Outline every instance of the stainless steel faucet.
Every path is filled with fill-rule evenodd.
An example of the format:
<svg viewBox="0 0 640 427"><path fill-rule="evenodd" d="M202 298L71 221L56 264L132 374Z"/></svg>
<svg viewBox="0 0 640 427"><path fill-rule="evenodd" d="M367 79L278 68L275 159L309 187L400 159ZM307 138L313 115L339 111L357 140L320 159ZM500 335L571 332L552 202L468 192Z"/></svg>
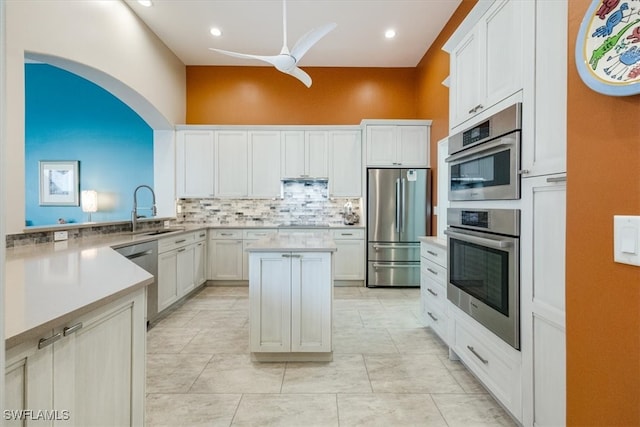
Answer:
<svg viewBox="0 0 640 427"><path fill-rule="evenodd" d="M132 225L132 232L135 232L137 229L137 222L138 218L142 218L144 216L138 216L137 197L137 193L140 188L148 188L152 195L153 199L153 203L152 207L148 208L140 208L143 209L151 209L151 216L156 216L157 212L156 203L156 197L154 191L150 186L146 185L139 185L134 191L133 197L134 201L131 219Z"/></svg>

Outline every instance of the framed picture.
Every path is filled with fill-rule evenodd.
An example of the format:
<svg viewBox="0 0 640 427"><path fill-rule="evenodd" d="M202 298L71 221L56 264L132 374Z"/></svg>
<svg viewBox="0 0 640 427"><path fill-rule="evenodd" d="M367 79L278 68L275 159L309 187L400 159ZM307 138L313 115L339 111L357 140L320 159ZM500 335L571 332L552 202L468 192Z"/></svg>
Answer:
<svg viewBox="0 0 640 427"><path fill-rule="evenodd" d="M79 206L79 161L39 161L40 181L40 196L39 200L41 206Z"/></svg>

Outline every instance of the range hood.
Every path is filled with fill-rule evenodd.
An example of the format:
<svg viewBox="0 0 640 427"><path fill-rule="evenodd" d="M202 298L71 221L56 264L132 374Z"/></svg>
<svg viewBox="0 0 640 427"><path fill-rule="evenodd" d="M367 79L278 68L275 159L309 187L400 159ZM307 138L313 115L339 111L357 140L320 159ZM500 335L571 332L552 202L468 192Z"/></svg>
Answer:
<svg viewBox="0 0 640 427"><path fill-rule="evenodd" d="M328 177L319 177L303 176L299 176L297 177L285 177L280 180L284 183L289 182L328 182Z"/></svg>

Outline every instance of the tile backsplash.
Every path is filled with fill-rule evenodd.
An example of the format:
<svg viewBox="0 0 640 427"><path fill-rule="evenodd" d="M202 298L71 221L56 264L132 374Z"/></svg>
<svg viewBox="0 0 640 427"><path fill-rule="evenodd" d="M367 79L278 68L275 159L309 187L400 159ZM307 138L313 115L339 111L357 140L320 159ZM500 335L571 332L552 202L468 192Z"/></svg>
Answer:
<svg viewBox="0 0 640 427"><path fill-rule="evenodd" d="M343 224L343 217L344 205L349 201L353 204L353 209L361 218L361 198L328 198L327 182L314 182L287 182L283 184L283 197L272 199L179 199L178 206L177 222L189 224L205 224L213 226L270 226L285 223L324 224L336 225Z"/></svg>

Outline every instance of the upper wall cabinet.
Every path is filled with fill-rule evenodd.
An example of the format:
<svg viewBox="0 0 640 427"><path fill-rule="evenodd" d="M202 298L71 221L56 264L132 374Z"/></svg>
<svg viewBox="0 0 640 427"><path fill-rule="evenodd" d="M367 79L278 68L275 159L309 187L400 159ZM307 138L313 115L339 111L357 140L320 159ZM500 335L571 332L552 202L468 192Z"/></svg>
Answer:
<svg viewBox="0 0 640 427"><path fill-rule="evenodd" d="M362 197L362 157L361 130L336 130L328 132L330 157L329 166L329 192L332 197Z"/></svg>
<svg viewBox="0 0 640 427"><path fill-rule="evenodd" d="M215 132L215 154L216 166L215 193L216 197L230 197L237 198L246 197L248 193L248 132L240 130L220 130Z"/></svg>
<svg viewBox="0 0 640 427"><path fill-rule="evenodd" d="M499 0L494 2L471 29L462 28L465 34L454 33L453 40L462 37L450 51L450 129L452 130L481 112L485 111L522 88L523 48L523 24L522 1ZM444 50L448 49L446 44Z"/></svg>
<svg viewBox="0 0 640 427"><path fill-rule="evenodd" d="M397 167L429 167L429 141L431 121L408 121L364 120L366 132L366 166Z"/></svg>
<svg viewBox="0 0 640 427"><path fill-rule="evenodd" d="M306 131L301 130L297 131L282 131L282 178L287 178L328 177L328 158L329 154L328 145L328 131L316 130L310 130Z"/></svg>
<svg viewBox="0 0 640 427"><path fill-rule="evenodd" d="M178 198L205 198L214 196L214 132L211 130L178 130L176 137L176 193Z"/></svg>
<svg viewBox="0 0 640 427"><path fill-rule="evenodd" d="M252 198L271 198L280 196L281 158L281 131L251 131L248 133L249 143L249 166L248 170L249 176L249 187L248 196Z"/></svg>

